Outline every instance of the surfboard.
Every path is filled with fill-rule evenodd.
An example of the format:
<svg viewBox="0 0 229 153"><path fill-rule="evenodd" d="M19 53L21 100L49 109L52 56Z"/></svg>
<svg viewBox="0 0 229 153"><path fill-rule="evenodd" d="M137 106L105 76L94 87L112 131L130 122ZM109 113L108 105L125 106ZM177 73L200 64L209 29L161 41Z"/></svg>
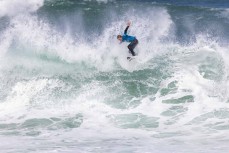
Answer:
<svg viewBox="0 0 229 153"><path fill-rule="evenodd" d="M127 57L127 60L131 61L136 58L132 57Z"/></svg>

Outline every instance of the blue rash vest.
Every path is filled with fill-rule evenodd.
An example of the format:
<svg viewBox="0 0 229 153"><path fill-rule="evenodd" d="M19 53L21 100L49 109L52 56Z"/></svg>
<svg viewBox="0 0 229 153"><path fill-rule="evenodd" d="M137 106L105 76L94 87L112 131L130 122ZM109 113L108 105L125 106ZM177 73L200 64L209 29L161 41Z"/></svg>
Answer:
<svg viewBox="0 0 229 153"><path fill-rule="evenodd" d="M136 38L137 37L127 35L127 31L129 27L130 26L127 26L124 32L124 35L122 35L122 42L133 42Z"/></svg>
<svg viewBox="0 0 229 153"><path fill-rule="evenodd" d="M131 42L135 40L136 38L137 37L126 35L128 34L124 34L122 37L122 42Z"/></svg>

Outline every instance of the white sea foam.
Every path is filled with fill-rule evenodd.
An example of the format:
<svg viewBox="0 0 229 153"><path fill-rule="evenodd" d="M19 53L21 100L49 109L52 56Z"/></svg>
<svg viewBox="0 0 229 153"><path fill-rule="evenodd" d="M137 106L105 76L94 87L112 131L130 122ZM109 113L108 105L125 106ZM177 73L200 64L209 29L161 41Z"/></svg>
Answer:
<svg viewBox="0 0 229 153"><path fill-rule="evenodd" d="M43 5L44 1L45 0L23 0L25 1L17 0L1 0L0 3L0 17L7 16L11 16L9 17L15 16L19 14L29 13L32 12L36 11Z"/></svg>

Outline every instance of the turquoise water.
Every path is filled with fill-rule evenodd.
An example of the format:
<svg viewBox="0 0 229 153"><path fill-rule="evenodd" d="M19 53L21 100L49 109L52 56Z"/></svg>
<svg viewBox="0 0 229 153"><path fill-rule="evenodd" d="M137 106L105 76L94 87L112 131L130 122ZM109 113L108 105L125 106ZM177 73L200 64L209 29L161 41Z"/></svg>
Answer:
<svg viewBox="0 0 229 153"><path fill-rule="evenodd" d="M228 152L229 117L228 94L228 23L229 19L228 2L207 0L201 1L173 1L129 0L125 1L117 0L93 0L89 1L57 0L36 0L25 3L18 0L13 1L1 0L0 5L0 123L0 152L38 152L85 153L94 152L103 153L107 152L122 153L176 153L191 152L199 153L206 152L211 153ZM122 33L128 20L133 21L128 33L138 38L139 44L136 48L138 56L130 62L126 58L129 54L125 43L119 44L115 35Z"/></svg>

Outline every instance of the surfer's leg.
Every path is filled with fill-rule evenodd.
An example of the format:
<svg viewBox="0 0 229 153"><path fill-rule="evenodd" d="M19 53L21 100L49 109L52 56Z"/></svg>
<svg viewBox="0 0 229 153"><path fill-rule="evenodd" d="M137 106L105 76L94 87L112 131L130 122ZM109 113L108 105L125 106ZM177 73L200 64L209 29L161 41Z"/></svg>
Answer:
<svg viewBox="0 0 229 153"><path fill-rule="evenodd" d="M131 48L131 44L129 45L128 46L129 52L133 55L131 56L135 56L135 51L134 53L132 46Z"/></svg>
<svg viewBox="0 0 229 153"><path fill-rule="evenodd" d="M128 48L130 52L132 55L133 56L135 56L136 55L134 51L134 49L137 45L138 44L138 40L136 39L128 45Z"/></svg>

